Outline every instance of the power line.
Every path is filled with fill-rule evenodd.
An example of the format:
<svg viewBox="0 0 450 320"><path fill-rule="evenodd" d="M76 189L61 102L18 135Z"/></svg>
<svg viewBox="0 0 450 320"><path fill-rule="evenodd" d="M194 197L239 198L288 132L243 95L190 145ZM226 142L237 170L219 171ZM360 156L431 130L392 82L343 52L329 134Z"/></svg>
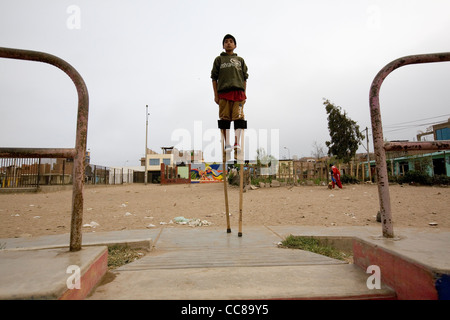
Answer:
<svg viewBox="0 0 450 320"><path fill-rule="evenodd" d="M385 132L391 132L395 131L411 129L419 127L435 125L435 124L442 123L440 122L431 122L427 123L423 123L414 125L400 126L387 128L389 129L384 131Z"/></svg>
<svg viewBox="0 0 450 320"><path fill-rule="evenodd" d="M422 123L415 123L415 122L428 120L440 118L445 117L449 117L450 115L450 114L444 114L444 115L427 118L397 123L396 124L386 125L383 126L383 129L389 129L387 130L383 130L384 133L389 133L404 130L412 129L416 127L428 126L437 124L442 123L443 119L439 121L430 122Z"/></svg>
<svg viewBox="0 0 450 320"><path fill-rule="evenodd" d="M412 123L419 121L429 120L439 118L446 117L450 116L450 114L446 114L444 115L438 116L427 118L416 120L404 122L399 123L390 125L383 126L386 127L394 127L400 125ZM439 122L435 122L432 124L437 123ZM419 125L418 123L417 125Z"/></svg>

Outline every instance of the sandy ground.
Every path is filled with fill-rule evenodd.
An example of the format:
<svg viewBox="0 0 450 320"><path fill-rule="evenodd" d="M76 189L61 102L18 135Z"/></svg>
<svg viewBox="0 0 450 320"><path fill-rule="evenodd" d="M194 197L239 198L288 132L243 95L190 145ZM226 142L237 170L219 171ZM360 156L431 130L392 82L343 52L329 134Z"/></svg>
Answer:
<svg viewBox="0 0 450 320"><path fill-rule="evenodd" d="M205 220L213 226L226 228L223 183L208 184L172 185L134 184L117 186L104 186L86 187L84 193L84 209L83 224L94 222L99 225L83 227L83 232L92 232L155 228L160 228L162 223L169 223L177 217ZM305 225L330 227L339 226L380 226L381 234L381 224L376 221L376 215L379 208L377 185L345 185L343 189L330 190L323 186L298 186L271 188L261 188L245 192L243 206L243 226L258 225ZM0 238L26 237L70 233L72 189L62 191L14 194L0 194ZM450 229L450 188L446 187L404 186L394 185L390 187L394 226L422 228L427 229ZM228 189L232 229L236 230L238 226L239 190L236 186ZM190 228L188 225L168 224L178 228ZM435 222L438 226L430 227L429 222Z"/></svg>

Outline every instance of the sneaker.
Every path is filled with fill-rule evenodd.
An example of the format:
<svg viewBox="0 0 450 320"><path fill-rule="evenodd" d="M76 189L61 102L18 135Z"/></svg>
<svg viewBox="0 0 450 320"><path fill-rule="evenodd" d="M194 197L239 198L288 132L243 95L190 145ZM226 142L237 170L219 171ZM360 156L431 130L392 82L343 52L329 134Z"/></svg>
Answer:
<svg viewBox="0 0 450 320"><path fill-rule="evenodd" d="M241 148L239 144L237 143L235 143L234 148L235 149L239 151L240 149L241 151Z"/></svg>
<svg viewBox="0 0 450 320"><path fill-rule="evenodd" d="M234 149L230 146L232 145L226 145L225 148L225 152L227 152L227 153L232 151Z"/></svg>

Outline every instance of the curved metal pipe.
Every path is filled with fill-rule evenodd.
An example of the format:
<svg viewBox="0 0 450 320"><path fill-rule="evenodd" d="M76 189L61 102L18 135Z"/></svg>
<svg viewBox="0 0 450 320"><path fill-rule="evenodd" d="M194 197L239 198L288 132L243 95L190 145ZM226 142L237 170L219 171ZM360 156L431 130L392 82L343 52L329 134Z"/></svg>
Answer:
<svg viewBox="0 0 450 320"><path fill-rule="evenodd" d="M42 52L9 48L0 47L0 57L13 59L34 61L47 63L57 67L66 73L72 80L75 85L78 95L78 107L75 149L70 153L75 154L74 159L72 207L70 242L70 251L77 251L81 250L82 235L81 230L82 226L84 173L87 136L89 102L88 91L85 83L78 71L65 61L60 58L50 54ZM41 157L45 157L45 154L41 154Z"/></svg>
<svg viewBox="0 0 450 320"><path fill-rule="evenodd" d="M450 52L440 53L426 54L406 56L395 60L386 65L384 68L380 70L374 79L370 88L370 110L372 126L373 139L376 161L376 167L378 183L378 188L383 237L392 238L394 237L391 208L386 160L382 127L381 115L379 101L379 94L380 88L384 80L390 73L396 69L406 65L415 64L439 62L450 61Z"/></svg>

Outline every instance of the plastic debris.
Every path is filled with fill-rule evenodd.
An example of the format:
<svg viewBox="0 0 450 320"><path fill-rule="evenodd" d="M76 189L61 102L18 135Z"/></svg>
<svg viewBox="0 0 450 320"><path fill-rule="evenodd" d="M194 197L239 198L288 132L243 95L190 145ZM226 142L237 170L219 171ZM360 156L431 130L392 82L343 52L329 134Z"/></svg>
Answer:
<svg viewBox="0 0 450 320"><path fill-rule="evenodd" d="M190 223L189 221L189 226L194 227L209 226L211 223L206 220L196 219L191 219Z"/></svg>
<svg viewBox="0 0 450 320"><path fill-rule="evenodd" d="M206 220L196 219L188 219L182 216L178 217L176 217L168 222L160 222L160 225L175 224L183 225L187 225L193 227L207 226L212 225L212 223Z"/></svg>
<svg viewBox="0 0 450 320"><path fill-rule="evenodd" d="M355 217L354 213L344 213L344 215L348 216L354 219L356 219L356 215Z"/></svg>
<svg viewBox="0 0 450 320"><path fill-rule="evenodd" d="M186 219L185 217L181 216L179 217L175 217L173 220L173 222L180 224L186 224L190 222L190 219Z"/></svg>
<svg viewBox="0 0 450 320"><path fill-rule="evenodd" d="M212 224L212 223L206 220L196 219L188 219L182 216L178 217L176 217L169 223L174 223L182 225L188 225L192 227L208 226Z"/></svg>
<svg viewBox="0 0 450 320"><path fill-rule="evenodd" d="M90 223L82 225L84 226L82 227L86 227L97 228L95 227L100 226L100 224L96 223L98 222L92 221Z"/></svg>

